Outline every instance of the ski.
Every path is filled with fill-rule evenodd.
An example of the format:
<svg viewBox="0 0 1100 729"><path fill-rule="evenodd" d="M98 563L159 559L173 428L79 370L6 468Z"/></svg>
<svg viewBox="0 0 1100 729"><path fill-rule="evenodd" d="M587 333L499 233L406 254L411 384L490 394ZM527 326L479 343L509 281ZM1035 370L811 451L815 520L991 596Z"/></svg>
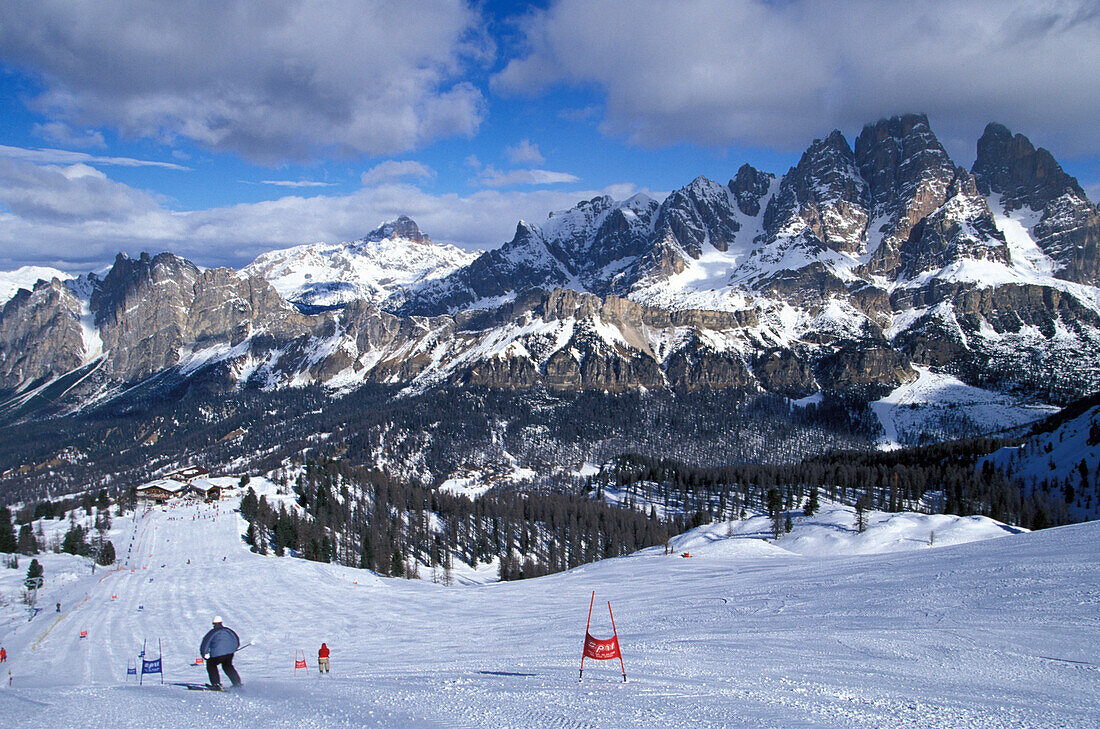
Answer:
<svg viewBox="0 0 1100 729"><path fill-rule="evenodd" d="M223 692L233 690L240 687L230 686L232 687L214 686L209 684L190 682L170 682L170 685L183 687L189 690L196 691L206 691Z"/></svg>

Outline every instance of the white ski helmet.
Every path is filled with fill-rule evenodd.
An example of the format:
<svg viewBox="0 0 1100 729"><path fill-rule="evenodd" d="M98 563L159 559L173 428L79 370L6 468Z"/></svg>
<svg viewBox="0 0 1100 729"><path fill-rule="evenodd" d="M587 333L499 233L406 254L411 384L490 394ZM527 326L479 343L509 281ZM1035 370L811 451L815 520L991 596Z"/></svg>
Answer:
<svg viewBox="0 0 1100 729"><path fill-rule="evenodd" d="M219 615L217 615L213 617L212 623L215 624L221 624L222 622L222 617Z"/></svg>

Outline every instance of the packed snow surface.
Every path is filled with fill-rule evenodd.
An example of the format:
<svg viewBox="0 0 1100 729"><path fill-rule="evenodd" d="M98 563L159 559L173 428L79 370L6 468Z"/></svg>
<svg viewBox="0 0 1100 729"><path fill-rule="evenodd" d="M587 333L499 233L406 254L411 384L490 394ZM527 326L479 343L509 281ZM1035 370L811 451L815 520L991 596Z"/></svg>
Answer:
<svg viewBox="0 0 1100 729"><path fill-rule="evenodd" d="M960 727L1096 727L1100 722L1096 690L1100 667L1100 523L1015 535L992 521L942 517L934 526L916 515L872 515L873 539L892 544L911 538L906 550L867 554L872 537L855 534L842 507L828 507L777 541L763 541L751 521L705 527L678 538L673 556L658 548L530 581L463 586L380 578L361 570L250 553L240 539L244 521L226 503L158 508L135 519L117 518L113 534L125 568L92 576L85 560L46 554L45 610L32 617L10 597L25 569L0 571L6 604L0 612L13 685L0 687L0 717L11 727L413 727ZM203 681L197 646L216 613L250 645L234 661L245 683L242 690L220 694L188 691L169 682ZM591 631L598 638L612 635L607 603L611 601L629 681L622 683L618 662L586 662L583 683L577 673L591 591L597 592ZM140 686L125 671L144 643L154 657L158 638L163 644L165 686L153 674ZM317 676L314 657L322 640L331 648L331 675ZM294 672L295 650L304 650L311 670ZM932 526L938 535L932 547L925 532Z"/></svg>

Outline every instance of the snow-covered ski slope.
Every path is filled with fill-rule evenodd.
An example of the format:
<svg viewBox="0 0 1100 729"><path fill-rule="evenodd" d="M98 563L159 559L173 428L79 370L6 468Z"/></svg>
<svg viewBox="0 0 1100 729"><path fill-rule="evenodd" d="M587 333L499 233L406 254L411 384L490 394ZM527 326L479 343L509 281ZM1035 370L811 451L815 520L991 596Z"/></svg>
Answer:
<svg viewBox="0 0 1100 729"><path fill-rule="evenodd" d="M781 547L801 529L773 544L743 534L727 540L720 525L681 537L673 557L660 548L531 581L457 587L373 577L366 572L294 559L251 555L240 541L243 522L225 505L157 509L136 520L130 569L77 577L58 588L67 602L59 620L47 585L49 608L31 620L5 618L0 640L8 651L14 686L0 688L0 725L15 727L326 727L564 727L1095 727L1100 725L1100 523L943 546L948 532L929 549L923 527L912 533L912 551L859 555L804 543L798 553ZM144 640L163 639L165 681L200 681L205 669L193 666L198 644L215 612L246 641L257 640L234 660L246 686L239 692L217 694L152 683L139 688L124 672ZM576 680L590 591L597 590L592 634L610 636L606 600L612 602L629 680L622 684L617 664L586 662L583 684ZM332 648L332 674L318 678L314 658L322 640ZM294 649L306 651L311 672L293 676ZM62 559L48 554L47 581ZM116 519L116 528L129 533L128 520Z"/></svg>

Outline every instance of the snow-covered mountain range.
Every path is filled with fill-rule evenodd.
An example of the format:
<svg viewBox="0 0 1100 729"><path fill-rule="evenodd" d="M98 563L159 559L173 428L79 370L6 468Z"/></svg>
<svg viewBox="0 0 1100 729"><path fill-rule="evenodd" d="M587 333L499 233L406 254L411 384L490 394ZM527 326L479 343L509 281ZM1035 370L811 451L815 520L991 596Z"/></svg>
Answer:
<svg viewBox="0 0 1100 729"><path fill-rule="evenodd" d="M738 388L799 398L830 390L873 399L918 379L918 368L975 387L1057 405L1100 388L1100 212L1046 151L992 123L977 143L977 160L970 171L955 165L921 114L868 123L852 146L838 130L812 143L796 166L780 177L743 165L726 185L700 177L658 202L640 194L622 202L603 196L552 214L541 226L521 221L512 240L477 257L432 242L404 217L353 243L302 246L265 255L241 271L202 269L169 253L118 260L107 276L44 282L13 297L0 315L0 387L12 402L63 382L67 401L107 397L156 375L158 383L199 378L219 386L276 388L320 383L343 391L371 381L416 389L447 385L582 390Z"/></svg>
<svg viewBox="0 0 1100 729"><path fill-rule="evenodd" d="M51 267L33 266L24 266L12 271L0 271L0 306L8 301L21 289L32 289L39 280L51 281L54 277L63 280L68 280L75 277L73 275Z"/></svg>
<svg viewBox="0 0 1100 729"><path fill-rule="evenodd" d="M381 225L361 240L333 244L315 243L265 253L240 271L241 275L265 278L285 300L308 307L334 308L359 298L380 306L392 298L391 304L403 302L405 292L424 282L445 276L471 263L478 255L450 245L433 243L409 217L402 216L397 220Z"/></svg>

